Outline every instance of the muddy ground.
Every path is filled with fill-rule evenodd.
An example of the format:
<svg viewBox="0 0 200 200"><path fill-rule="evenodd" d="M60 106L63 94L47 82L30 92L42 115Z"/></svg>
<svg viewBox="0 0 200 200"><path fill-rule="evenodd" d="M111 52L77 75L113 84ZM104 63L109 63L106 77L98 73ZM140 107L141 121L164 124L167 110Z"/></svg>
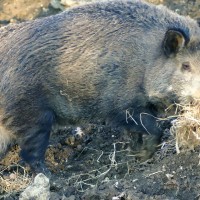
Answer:
<svg viewBox="0 0 200 200"><path fill-rule="evenodd" d="M200 180L199 149L192 151L188 151L177 155L176 151L174 138L170 135L168 130L165 131L162 144L154 155L152 159L142 162L137 160L129 147L133 140L135 139L117 129L112 127L108 127L97 122L96 124L88 124L80 129L76 130L71 126L52 135L46 158L49 167L52 173L51 184L51 200L61 199L72 200L78 200L82 199L89 200L137 200L141 199L172 200L178 199L183 200L196 199L200 199ZM61 6L58 1L42 0L0 0L0 26L10 23L19 23L23 21L55 14L74 4L71 0L68 5L66 0ZM157 4L162 3L178 13L196 18L200 18L200 0L148 0ZM19 173L23 174L26 170L31 177L31 173L27 170L16 166L20 159L18 155L19 148L15 145L8 153L5 159L0 162L0 177L2 181L8 177L10 181L14 179L13 175L19 168ZM1 182L0 200L6 199L9 200L19 199L20 194L23 189L19 190L19 187L13 187L14 183L5 185Z"/></svg>

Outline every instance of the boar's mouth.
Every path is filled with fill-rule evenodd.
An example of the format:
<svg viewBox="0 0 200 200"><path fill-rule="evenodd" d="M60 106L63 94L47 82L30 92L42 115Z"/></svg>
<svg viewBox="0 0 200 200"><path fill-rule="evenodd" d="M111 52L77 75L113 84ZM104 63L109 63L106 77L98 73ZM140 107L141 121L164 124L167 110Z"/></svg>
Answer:
<svg viewBox="0 0 200 200"><path fill-rule="evenodd" d="M179 101L181 105L192 105L197 103L195 102L200 102L200 98L198 99L191 96L186 96L184 97L180 97Z"/></svg>

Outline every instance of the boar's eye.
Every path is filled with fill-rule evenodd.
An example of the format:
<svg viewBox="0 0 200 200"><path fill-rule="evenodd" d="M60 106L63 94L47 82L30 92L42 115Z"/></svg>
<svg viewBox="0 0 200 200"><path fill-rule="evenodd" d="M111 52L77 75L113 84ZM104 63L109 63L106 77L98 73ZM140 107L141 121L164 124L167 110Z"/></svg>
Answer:
<svg viewBox="0 0 200 200"><path fill-rule="evenodd" d="M182 71L186 71L190 72L191 70L191 66L189 62L186 62L182 63L181 71L182 69Z"/></svg>

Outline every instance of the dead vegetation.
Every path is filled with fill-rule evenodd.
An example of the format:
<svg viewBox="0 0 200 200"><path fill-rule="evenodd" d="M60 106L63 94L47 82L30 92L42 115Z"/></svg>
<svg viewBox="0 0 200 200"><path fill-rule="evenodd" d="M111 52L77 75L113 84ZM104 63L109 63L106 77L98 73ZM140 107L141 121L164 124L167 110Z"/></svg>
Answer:
<svg viewBox="0 0 200 200"><path fill-rule="evenodd" d="M194 103L186 105L177 105L178 114L176 119L172 122L171 132L174 136L176 140L176 150L178 154L181 151L192 150L197 146L200 144L200 103L199 101L195 101Z"/></svg>
<svg viewBox="0 0 200 200"><path fill-rule="evenodd" d="M32 179L28 174L26 169L23 167L19 165L12 165L14 166L10 166L1 171L0 172L0 182L1 192L11 193L15 192L19 192L26 188L30 183L31 183ZM9 173L6 175L4 175L4 171L9 170L9 168L11 168L14 167L17 169L12 172L13 173ZM21 172L22 170L22 174Z"/></svg>

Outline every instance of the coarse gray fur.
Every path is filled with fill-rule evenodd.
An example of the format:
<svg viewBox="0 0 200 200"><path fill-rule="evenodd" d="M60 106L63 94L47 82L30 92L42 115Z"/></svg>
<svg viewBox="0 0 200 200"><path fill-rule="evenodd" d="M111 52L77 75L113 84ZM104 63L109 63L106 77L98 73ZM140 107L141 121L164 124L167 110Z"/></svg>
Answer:
<svg viewBox="0 0 200 200"><path fill-rule="evenodd" d="M188 102L192 99L200 97L200 44L200 30L196 21L188 17L180 16L164 7L151 5L142 1L133 0L123 1L117 0L90 4L70 9L58 15L14 25L9 25L0 29L0 152L4 151L12 139L16 139L21 147L22 158L37 172L43 169L44 154L48 144L49 134L53 126L57 125L80 124L96 120L107 121L130 131L142 132L154 135L157 141L161 137L161 131L157 126L154 118L144 114L141 122L141 113L146 113L157 116L161 113L171 104L175 102ZM126 113L132 114L133 120Z"/></svg>

